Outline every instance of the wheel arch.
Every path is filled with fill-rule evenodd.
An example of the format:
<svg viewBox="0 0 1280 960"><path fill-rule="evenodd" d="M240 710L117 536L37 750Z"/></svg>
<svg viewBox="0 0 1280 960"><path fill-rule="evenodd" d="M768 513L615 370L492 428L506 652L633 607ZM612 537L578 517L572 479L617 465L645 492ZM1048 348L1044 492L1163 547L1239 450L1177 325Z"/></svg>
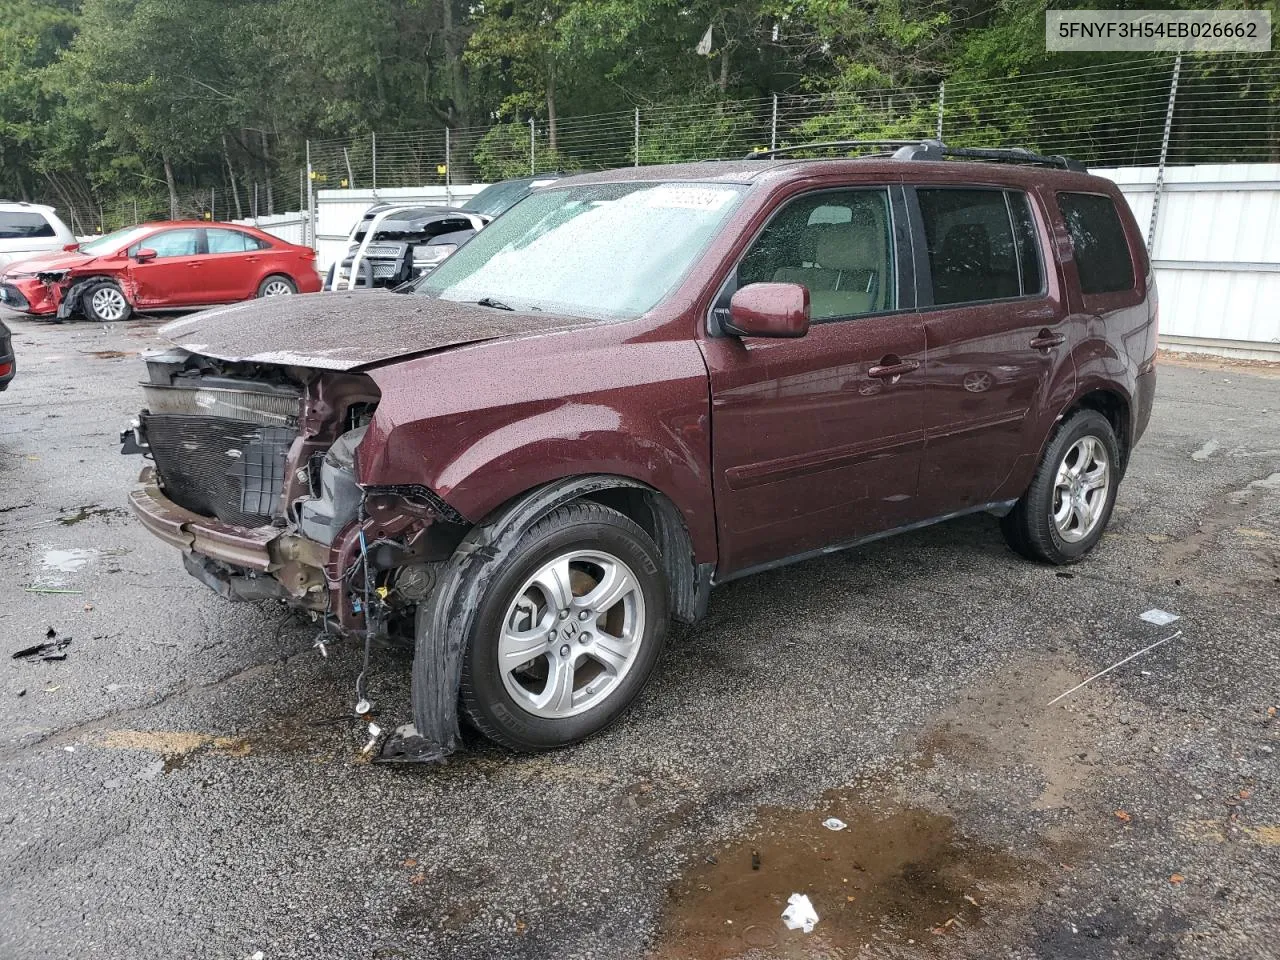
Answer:
<svg viewBox="0 0 1280 960"><path fill-rule="evenodd" d="M1120 450L1121 459L1120 470L1122 476L1127 467L1132 447L1132 434L1133 424L1131 399L1114 385L1095 385L1086 388L1067 406L1058 422L1063 421L1079 410L1093 410L1103 415L1111 425L1115 433Z"/></svg>
<svg viewBox="0 0 1280 960"><path fill-rule="evenodd" d="M533 525L562 505L588 498L618 509L635 520L634 512L650 523L666 569L676 569L676 575L667 574L672 616L692 619L705 608L706 593L710 586L711 564L695 566L688 532L674 505L653 488L631 478L608 474L572 476L546 483L511 498L474 525L448 561L430 597L419 606L412 693L416 742L414 750L420 758L439 759L455 751L459 738L457 704L466 639L486 584L507 554ZM679 562L687 549L688 563Z"/></svg>
<svg viewBox="0 0 1280 960"><path fill-rule="evenodd" d="M635 478L614 474L587 474L550 481L512 497L483 520L480 525L491 523L493 517L504 517L511 511L521 511L520 527L526 529L560 506L579 500L590 500L616 510L640 526L653 540L660 554L668 586L669 604L673 617L685 623L695 622L704 613L714 564L697 562L687 520L675 502L660 490Z"/></svg>
<svg viewBox="0 0 1280 960"><path fill-rule="evenodd" d="M131 284L126 283L124 277L108 274L94 274L88 276L75 278L70 284L60 302L58 312L58 317L67 317L76 314L87 317L87 310L83 300L85 295L94 285L104 282L113 284L120 292L131 309L136 307L136 296Z"/></svg>

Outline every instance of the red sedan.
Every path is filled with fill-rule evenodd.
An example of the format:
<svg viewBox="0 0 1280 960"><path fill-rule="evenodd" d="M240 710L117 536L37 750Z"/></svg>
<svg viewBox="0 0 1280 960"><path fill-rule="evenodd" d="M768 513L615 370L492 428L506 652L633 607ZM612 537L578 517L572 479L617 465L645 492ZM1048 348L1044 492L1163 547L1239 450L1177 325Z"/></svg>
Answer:
<svg viewBox="0 0 1280 960"><path fill-rule="evenodd" d="M53 253L9 264L0 275L0 304L33 316L81 317L104 322L124 320L136 309L195 308L261 297L316 292L322 289L313 251L248 226L196 221L175 221L138 225Z"/></svg>

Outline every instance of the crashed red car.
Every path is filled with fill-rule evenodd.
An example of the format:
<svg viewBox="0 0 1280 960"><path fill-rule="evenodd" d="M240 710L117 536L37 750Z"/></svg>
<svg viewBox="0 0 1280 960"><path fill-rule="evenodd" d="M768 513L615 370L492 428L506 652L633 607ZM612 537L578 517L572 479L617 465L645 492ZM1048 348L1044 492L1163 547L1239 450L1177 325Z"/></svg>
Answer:
<svg viewBox="0 0 1280 960"><path fill-rule="evenodd" d="M70 244L64 250L9 264L0 275L0 304L33 316L79 317L104 322L126 320L135 309L164 309L210 306L261 297L317 292L321 286L312 249L290 243L254 228L235 224L195 221L169 221L129 227L83 244Z"/></svg>

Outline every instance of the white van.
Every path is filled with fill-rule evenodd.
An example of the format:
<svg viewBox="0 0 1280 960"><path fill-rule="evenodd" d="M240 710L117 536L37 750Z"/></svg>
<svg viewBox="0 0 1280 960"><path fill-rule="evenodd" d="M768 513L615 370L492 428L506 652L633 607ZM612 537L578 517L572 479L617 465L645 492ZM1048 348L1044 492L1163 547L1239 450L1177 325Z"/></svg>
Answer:
<svg viewBox="0 0 1280 960"><path fill-rule="evenodd" d="M23 202L0 201L0 267L49 251L62 249L65 245L76 243L76 238L57 215L53 207Z"/></svg>

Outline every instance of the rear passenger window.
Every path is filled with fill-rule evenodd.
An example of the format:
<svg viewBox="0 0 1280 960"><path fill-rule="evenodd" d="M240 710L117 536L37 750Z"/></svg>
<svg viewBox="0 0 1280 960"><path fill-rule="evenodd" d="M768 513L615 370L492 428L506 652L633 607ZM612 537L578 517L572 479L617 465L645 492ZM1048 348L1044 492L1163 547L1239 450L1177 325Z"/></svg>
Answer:
<svg viewBox="0 0 1280 960"><path fill-rule="evenodd" d="M261 249L266 245L256 238L240 231L215 228L209 228L206 233L207 239L208 253L212 254L249 252Z"/></svg>
<svg viewBox="0 0 1280 960"><path fill-rule="evenodd" d="M54 228L42 214L35 212L2 212L0 216L0 239L51 238L56 236Z"/></svg>
<svg viewBox="0 0 1280 960"><path fill-rule="evenodd" d="M1131 254L1120 217L1110 196L1073 193L1058 193L1057 200L1071 238L1082 291L1085 295L1132 290L1136 283Z"/></svg>
<svg viewBox="0 0 1280 960"><path fill-rule="evenodd" d="M1043 271L1035 228L1026 196L1020 192L985 189L916 189L922 216L935 305L942 306L1034 295L1043 290Z"/></svg>
<svg viewBox="0 0 1280 960"><path fill-rule="evenodd" d="M808 287L812 321L832 320L897 309L897 292L892 223L887 189L829 191L792 200L772 219L744 257L738 269L738 287L757 282L791 282Z"/></svg>

